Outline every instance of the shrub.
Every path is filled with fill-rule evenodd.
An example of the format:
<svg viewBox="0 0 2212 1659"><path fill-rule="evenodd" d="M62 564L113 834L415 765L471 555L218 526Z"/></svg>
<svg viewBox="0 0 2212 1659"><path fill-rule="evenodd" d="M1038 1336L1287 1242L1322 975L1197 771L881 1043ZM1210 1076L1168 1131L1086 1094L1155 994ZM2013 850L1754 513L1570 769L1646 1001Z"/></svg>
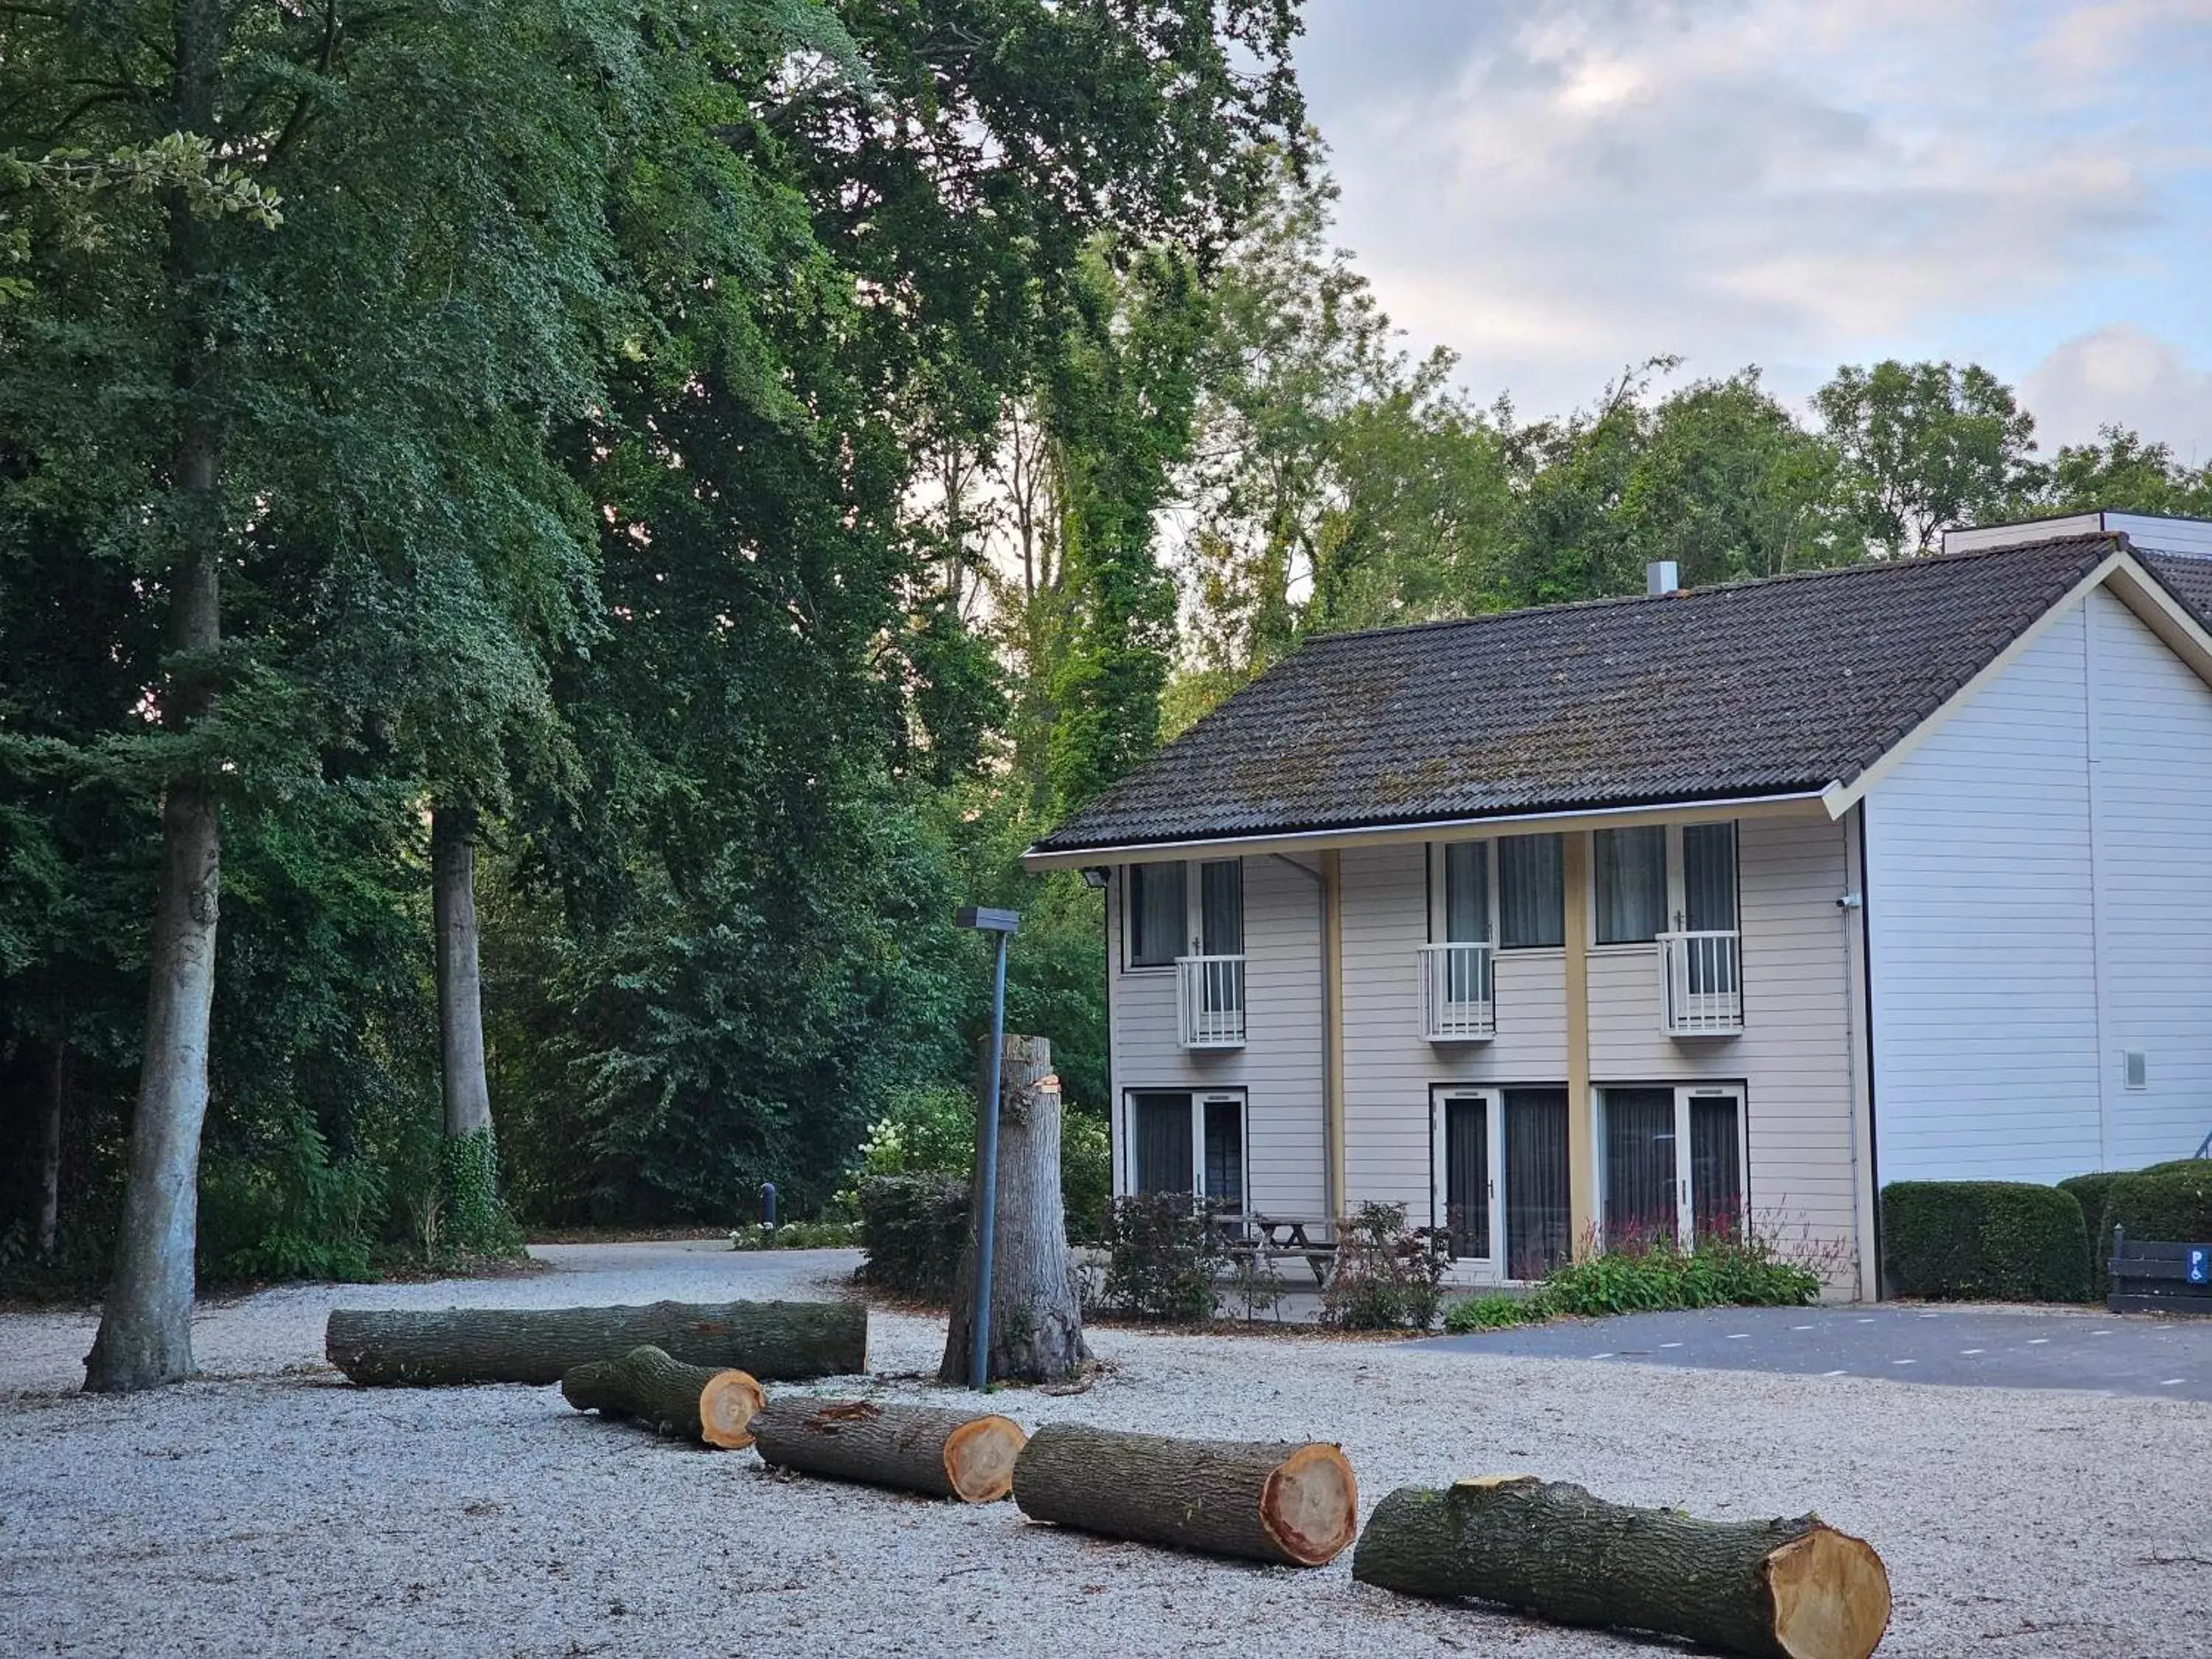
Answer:
<svg viewBox="0 0 2212 1659"><path fill-rule="evenodd" d="M838 1221L796 1221L771 1230L757 1223L732 1231L732 1249L741 1250L842 1249L860 1243L860 1228L858 1224Z"/></svg>
<svg viewBox="0 0 2212 1659"><path fill-rule="evenodd" d="M863 1281L895 1296L940 1304L949 1301L968 1227L969 1197L966 1181L948 1175L878 1176L862 1181L858 1196L860 1239L869 1254L859 1273Z"/></svg>
<svg viewBox="0 0 2212 1659"><path fill-rule="evenodd" d="M1771 1237L1754 1232L1742 1238L1730 1234L1707 1234L1686 1252L1669 1238L1606 1252L1556 1267L1534 1291L1518 1297L1496 1293L1462 1300L1446 1312L1444 1328L1455 1333L1498 1328L1569 1316L1596 1317L1625 1313L1721 1306L1800 1306L1818 1298L1821 1279L1809 1267L1788 1256Z"/></svg>
<svg viewBox="0 0 2212 1659"><path fill-rule="evenodd" d="M1103 1116L1071 1109L1064 1110L1061 1126L1061 1185L1067 1236L1072 1243L1096 1243L1105 1238L1112 1199L1111 1138Z"/></svg>
<svg viewBox="0 0 2212 1659"><path fill-rule="evenodd" d="M2212 1242L2212 1159L2193 1159L2158 1166L2123 1177L2111 1187L2106 1214L2106 1245L2109 1253L2110 1229L2115 1224L2124 1227L2130 1238L2194 1243Z"/></svg>
<svg viewBox="0 0 2212 1659"><path fill-rule="evenodd" d="M1408 1230L1406 1206L1369 1201L1339 1224L1335 1267L1322 1296L1321 1322L1340 1329L1430 1329L1442 1302L1441 1281L1449 1259L1434 1229Z"/></svg>
<svg viewBox="0 0 2212 1659"><path fill-rule="evenodd" d="M2059 1189L2074 1194L2082 1211L2091 1254L2091 1284L2093 1291L2104 1283L2111 1243L2111 1227L2106 1217L2112 1188L2130 1172L2101 1171L2069 1178L2057 1182Z"/></svg>
<svg viewBox="0 0 2212 1659"><path fill-rule="evenodd" d="M1220 1237L1185 1195L1157 1194L1117 1199L1111 1204L1106 1231L1108 1261L1100 1301L1105 1308L1134 1318L1194 1324L1212 1318L1216 1308L1215 1279L1230 1261Z"/></svg>
<svg viewBox="0 0 2212 1659"><path fill-rule="evenodd" d="M1884 1268L1891 1294L1937 1298L2083 1302L2090 1296L2090 1251L2081 1206L2074 1194L2054 1187L1990 1182L1904 1182L1889 1184L1881 1190Z"/></svg>

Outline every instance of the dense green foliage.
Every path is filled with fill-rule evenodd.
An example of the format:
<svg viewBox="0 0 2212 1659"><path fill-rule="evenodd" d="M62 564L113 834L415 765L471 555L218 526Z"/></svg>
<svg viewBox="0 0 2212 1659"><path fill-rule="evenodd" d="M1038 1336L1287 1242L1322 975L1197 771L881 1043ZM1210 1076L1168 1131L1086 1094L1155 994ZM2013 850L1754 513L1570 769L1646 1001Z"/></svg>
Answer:
<svg viewBox="0 0 2212 1659"><path fill-rule="evenodd" d="M1717 1233L1702 1236L1688 1251L1667 1240L1636 1249L1611 1250L1557 1267L1531 1292L1516 1296L1496 1292L1462 1299L1445 1310L1444 1328L1455 1333L1506 1328L1566 1317L1602 1317L1618 1314L1723 1306L1801 1306L1817 1299L1821 1287L1818 1274L1761 1236L1741 1238Z"/></svg>
<svg viewBox="0 0 2212 1659"><path fill-rule="evenodd" d="M868 1253L860 1274L866 1283L892 1296L941 1306L949 1302L969 1227L969 1182L964 1179L941 1174L872 1176L860 1182L858 1196L860 1243Z"/></svg>
<svg viewBox="0 0 2212 1659"><path fill-rule="evenodd" d="M1106 1264L1095 1300L1102 1310L1136 1320L1187 1324L1209 1321L1217 1310L1217 1282L1230 1262L1222 1236L1186 1196L1165 1193L1121 1197L1112 1201L1105 1231Z"/></svg>
<svg viewBox="0 0 2212 1659"><path fill-rule="evenodd" d="M1337 1250L1322 1298L1321 1322L1337 1328L1367 1330L1402 1329L1426 1332L1432 1327L1443 1300L1442 1280L1449 1261L1443 1240L1434 1229L1412 1230L1405 1205L1366 1201L1339 1228Z"/></svg>
<svg viewBox="0 0 2212 1659"><path fill-rule="evenodd" d="M2106 1284L2106 1270L2110 1254L2111 1228L2106 1217L2112 1189L2116 1183L2127 1177L2128 1171L2100 1171L2069 1178L2057 1183L2060 1189L2072 1194L2081 1206L2089 1242L2092 1265L2091 1293L2100 1293Z"/></svg>
<svg viewBox="0 0 2212 1659"><path fill-rule="evenodd" d="M2118 1225L2135 1239L2191 1243L2212 1242L2212 1159L2191 1159L2160 1165L2123 1178L2110 1189L2104 1218L2108 1255L2110 1229Z"/></svg>
<svg viewBox="0 0 2212 1659"><path fill-rule="evenodd" d="M1946 1299L2081 1302L2090 1297L2090 1254L2082 1208L2074 1194L2052 1187L1997 1182L1902 1182L1886 1185L1881 1192L1884 1281L1887 1294Z"/></svg>
<svg viewBox="0 0 2212 1659"><path fill-rule="evenodd" d="M198 1256L208 1274L351 1276L507 1237L505 1209L528 1224L736 1220L771 1179L799 1218L850 1187L872 1123L955 1123L987 1009L987 945L951 922L961 901L1018 908L1008 1023L1050 1037L1069 1109L1064 1186L1079 1236L1108 1231L1102 915L1077 877L1024 878L1020 848L1309 632L1636 590L1652 557L1697 584L1920 547L1940 519L2084 505L2206 511L2212 475L2124 430L2040 461L2009 391L1975 368L1887 364L1840 373L1805 425L1749 370L1680 387L1659 359L1559 420L1468 398L1449 354L1411 361L1329 229L1333 198L1288 66L1297 0L519 0L498 6L229 8L208 0L124 0L11 10L0 59L0 1273L82 1285L100 1274L117 1218L141 1052L165 797L218 803L222 866ZM431 807L476 822L493 1142L442 1148L427 831ZM220 644L175 645L180 595L215 592ZM51 1127L58 1231L43 1237Z"/></svg>

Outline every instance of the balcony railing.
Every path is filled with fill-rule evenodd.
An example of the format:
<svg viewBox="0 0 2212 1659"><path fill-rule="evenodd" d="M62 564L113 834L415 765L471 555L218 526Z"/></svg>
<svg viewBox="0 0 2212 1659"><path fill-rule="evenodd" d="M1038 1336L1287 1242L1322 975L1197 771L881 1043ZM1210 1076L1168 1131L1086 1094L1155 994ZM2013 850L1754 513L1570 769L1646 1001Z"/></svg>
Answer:
<svg viewBox="0 0 2212 1659"><path fill-rule="evenodd" d="M1233 1048L1243 1046L1246 1040L1245 960L1243 955L1184 957L1177 959L1177 1002L1182 1047L1194 1049Z"/></svg>
<svg viewBox="0 0 2212 1659"><path fill-rule="evenodd" d="M1433 1042L1488 1040L1495 1035L1492 946L1487 942L1434 944L1421 947L1421 1027L1424 1038Z"/></svg>
<svg viewBox="0 0 2212 1659"><path fill-rule="evenodd" d="M1740 933L1731 931L1664 933L1658 936L1662 1029L1669 1035L1678 1036L1735 1036L1744 1030L1741 994Z"/></svg>

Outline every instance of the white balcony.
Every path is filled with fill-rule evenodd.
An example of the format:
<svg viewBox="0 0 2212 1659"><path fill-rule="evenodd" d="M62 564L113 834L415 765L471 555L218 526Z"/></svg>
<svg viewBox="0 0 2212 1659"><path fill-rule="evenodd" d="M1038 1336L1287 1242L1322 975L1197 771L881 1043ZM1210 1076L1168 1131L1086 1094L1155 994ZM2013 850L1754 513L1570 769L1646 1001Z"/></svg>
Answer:
<svg viewBox="0 0 2212 1659"><path fill-rule="evenodd" d="M1664 933L1658 936L1662 1022L1664 1031L1672 1036L1726 1036L1740 1034L1744 1029L1741 994L1740 933L1731 931Z"/></svg>
<svg viewBox="0 0 2212 1659"><path fill-rule="evenodd" d="M1492 946L1486 942L1432 944L1420 948L1422 1037L1432 1042L1486 1041L1495 1035Z"/></svg>
<svg viewBox="0 0 2212 1659"><path fill-rule="evenodd" d="M1187 1049L1226 1049L1243 1047L1246 1041L1245 960L1244 956L1188 956L1177 959L1177 1000L1181 1045Z"/></svg>

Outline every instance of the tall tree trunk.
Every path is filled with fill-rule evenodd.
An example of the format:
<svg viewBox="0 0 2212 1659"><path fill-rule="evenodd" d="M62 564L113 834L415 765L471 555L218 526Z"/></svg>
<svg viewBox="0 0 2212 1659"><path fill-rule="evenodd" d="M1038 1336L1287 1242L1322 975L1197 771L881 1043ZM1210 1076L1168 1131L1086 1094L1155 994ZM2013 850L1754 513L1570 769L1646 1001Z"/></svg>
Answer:
<svg viewBox="0 0 2212 1659"><path fill-rule="evenodd" d="M65 1036L55 1039L49 1091L43 1115L41 1137L36 1249L40 1259L52 1257L58 1240L64 1117L67 1083L68 1044Z"/></svg>
<svg viewBox="0 0 2212 1659"><path fill-rule="evenodd" d="M1050 1075L1050 1047L1044 1038L1009 1035L1004 1043L991 1318L987 1370L991 1380L1055 1382L1073 1375L1089 1354L1081 1331L1080 1304L1066 1231L1060 1169L1061 1106L1057 1079ZM955 1290L939 1381L969 1382L981 1185L980 1157L977 1177L971 1184L970 1224Z"/></svg>
<svg viewBox="0 0 2212 1659"><path fill-rule="evenodd" d="M474 853L477 823L475 809L462 805L434 807L431 837L435 964L440 1018L441 1085L444 1114L447 1237L465 1249L481 1249L492 1244L500 1228L495 1157L483 1036L479 934L474 894Z"/></svg>
<svg viewBox="0 0 2212 1659"><path fill-rule="evenodd" d="M131 1391L184 1378L194 1370L191 1340L200 1139L207 1106L210 1023L214 988L220 867L219 811L208 763L199 758L168 781L162 804L163 856L150 957L149 1006L126 1187L110 1286L87 1366L88 1391ZM182 191L168 201L168 275L179 306L173 374L180 410L169 508L179 547L173 563L170 642L175 663L162 698L164 725L188 732L213 708L213 656L220 642L220 574L224 520L220 490L221 435L204 400L209 354L197 291L203 278L202 232ZM183 0L175 11L174 104L177 131L214 136L216 77L226 21L222 0Z"/></svg>

